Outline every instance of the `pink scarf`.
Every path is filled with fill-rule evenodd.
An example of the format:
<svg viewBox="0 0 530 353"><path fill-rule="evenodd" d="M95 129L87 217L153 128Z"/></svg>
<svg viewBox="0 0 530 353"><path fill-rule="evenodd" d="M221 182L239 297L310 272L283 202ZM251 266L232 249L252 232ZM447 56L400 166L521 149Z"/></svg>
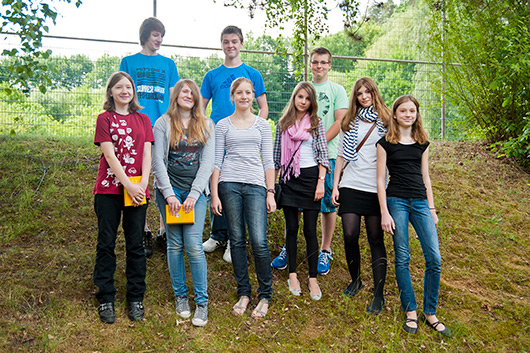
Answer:
<svg viewBox="0 0 530 353"><path fill-rule="evenodd" d="M310 132L308 131L311 127L309 115L307 113L301 120L299 126L297 121L282 133L281 140L281 168L284 181L290 179L291 172L297 178L300 174L300 151L299 147L301 143L309 138ZM288 171L286 171L287 166L290 162L293 159ZM296 155L292 155L296 152Z"/></svg>

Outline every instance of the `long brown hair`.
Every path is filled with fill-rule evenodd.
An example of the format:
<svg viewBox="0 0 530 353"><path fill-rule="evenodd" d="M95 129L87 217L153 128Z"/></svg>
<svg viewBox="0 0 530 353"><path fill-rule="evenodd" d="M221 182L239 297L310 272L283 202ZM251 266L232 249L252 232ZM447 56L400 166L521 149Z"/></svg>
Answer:
<svg viewBox="0 0 530 353"><path fill-rule="evenodd" d="M171 131L170 136L170 148L175 148L175 145L184 138L185 132L184 133L185 128L181 120L181 115L180 108L177 103L178 97L185 85L187 85L191 90L194 101L194 104L191 110L191 119L188 126L188 139L190 143L194 142L198 142L203 145L205 144L210 133L206 118L202 111L201 102L201 97L199 89L197 85L194 81L187 79L182 79L177 82L170 97L169 107L166 113L170 120Z"/></svg>
<svg viewBox="0 0 530 353"><path fill-rule="evenodd" d="M385 139L389 142L393 144L399 143L400 139L400 135L399 126L395 118L397 110L401 104L411 101L416 107L417 114L416 115L416 119L412 126L411 132L411 136L414 140L420 144L425 144L428 140L428 134L424 129L422 125L422 120L421 115L419 109L420 106L418 101L411 95L404 95L397 98L394 102L392 108L392 118L390 121L387 134L385 135Z"/></svg>
<svg viewBox="0 0 530 353"><path fill-rule="evenodd" d="M143 108L139 105L135 86L134 82L130 75L123 71L119 71L114 73L109 77L106 87L105 99L103 105L103 109L106 111L112 112L116 110L114 99L111 94L112 89L121 79L125 78L129 80L132 86L133 92L133 96L132 100L128 103L128 110L130 114L134 113Z"/></svg>
<svg viewBox="0 0 530 353"><path fill-rule="evenodd" d="M346 114L341 123L341 127L344 132L350 131L350 123L353 122L359 110L362 106L359 102L357 96L358 92L362 86L366 87L372 96L373 110L377 113L379 118L385 127L388 126L391 115L390 109L386 106L377 86L371 78L363 77L358 79L355 83L351 94L349 107Z"/></svg>
<svg viewBox="0 0 530 353"><path fill-rule="evenodd" d="M316 95L316 91L313 85L310 82L304 81L297 84L297 85L294 89L288 104L284 109L282 113L282 116L279 121L280 130L285 131L291 126L295 124L296 118L296 113L295 98L299 91L303 89L307 92L310 102L310 106L307 112L310 118L310 123L311 125L308 131L316 133L319 125L318 108L317 100Z"/></svg>

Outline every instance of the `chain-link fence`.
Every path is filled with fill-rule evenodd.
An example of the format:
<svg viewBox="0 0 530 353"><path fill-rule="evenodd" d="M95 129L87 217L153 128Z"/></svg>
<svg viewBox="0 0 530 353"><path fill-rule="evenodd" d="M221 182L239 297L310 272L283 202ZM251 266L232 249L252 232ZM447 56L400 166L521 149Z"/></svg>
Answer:
<svg viewBox="0 0 530 353"><path fill-rule="evenodd" d="M97 115L102 112L103 93L106 82L112 72L117 71L122 57L137 52L140 48L138 44L126 42L109 42L67 38L54 38L46 47L54 53L46 62L54 69L50 74L52 85L44 95L35 89L30 95L8 94L0 90L0 133L21 133L64 136L93 135ZM414 94L422 105L424 124L432 138L442 138L442 122L445 118L445 137L451 139L461 138L460 117L455 109L446 109L443 115L441 97L433 89L434 78L439 76L440 68L438 64L411 60L391 59L385 61L343 56L336 56L329 76L331 80L344 86L349 95L356 79L365 76L373 78L378 85L386 104L391 107L393 100L402 94ZM295 75L291 56L283 56L269 52L252 51L242 53L242 60L261 72L265 81L270 119L278 120L299 78ZM170 57L176 62L180 78L192 79L200 85L206 72L220 65L223 61L223 52L213 48L197 48L168 45L159 50L161 54ZM14 58L3 57L0 62L0 87L8 85L9 65ZM0 50L16 47L16 36L7 36L7 40L0 44Z"/></svg>

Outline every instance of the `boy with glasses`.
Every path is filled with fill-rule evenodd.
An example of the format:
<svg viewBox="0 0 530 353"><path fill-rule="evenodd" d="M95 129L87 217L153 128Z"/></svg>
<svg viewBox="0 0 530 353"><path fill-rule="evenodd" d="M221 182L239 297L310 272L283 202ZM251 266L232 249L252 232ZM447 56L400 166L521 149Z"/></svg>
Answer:
<svg viewBox="0 0 530 353"><path fill-rule="evenodd" d="M332 169L331 174L326 174L325 185L325 195L321 202L322 241L317 270L320 275L327 275L330 269L332 257L331 242L335 227L337 212L337 208L332 204L331 199L335 161L337 156L339 139L338 136L340 129L341 122L347 111L349 103L345 89L340 85L329 80L328 75L332 65L332 56L328 49L320 47L312 50L310 54L310 66L312 74L312 83L315 88L317 94L318 110L318 116L322 119L326 133L326 137L330 162ZM285 245L280 254L272 261L271 267L282 270L287 267L287 257Z"/></svg>

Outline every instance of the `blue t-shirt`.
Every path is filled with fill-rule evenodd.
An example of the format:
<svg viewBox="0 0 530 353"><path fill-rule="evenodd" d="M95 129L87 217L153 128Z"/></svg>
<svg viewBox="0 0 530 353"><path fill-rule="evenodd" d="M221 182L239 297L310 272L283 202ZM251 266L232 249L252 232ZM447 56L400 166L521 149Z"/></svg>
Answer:
<svg viewBox="0 0 530 353"><path fill-rule="evenodd" d="M203 80L200 91L203 98L212 99L212 111L210 117L216 124L221 119L233 114L235 107L230 97L230 87L233 81L240 77L245 77L251 80L253 84L255 92L255 97L259 97L266 92L262 76L259 71L243 63L239 66L234 68L228 68L223 65L207 72Z"/></svg>
<svg viewBox="0 0 530 353"><path fill-rule="evenodd" d="M139 53L123 58L120 65L120 70L128 73L133 79L136 87L139 103L144 108L140 111L149 116L152 126L154 126L156 120L167 111L169 104L169 89L174 86L179 79L177 68L174 61L161 55L150 56Z"/></svg>

